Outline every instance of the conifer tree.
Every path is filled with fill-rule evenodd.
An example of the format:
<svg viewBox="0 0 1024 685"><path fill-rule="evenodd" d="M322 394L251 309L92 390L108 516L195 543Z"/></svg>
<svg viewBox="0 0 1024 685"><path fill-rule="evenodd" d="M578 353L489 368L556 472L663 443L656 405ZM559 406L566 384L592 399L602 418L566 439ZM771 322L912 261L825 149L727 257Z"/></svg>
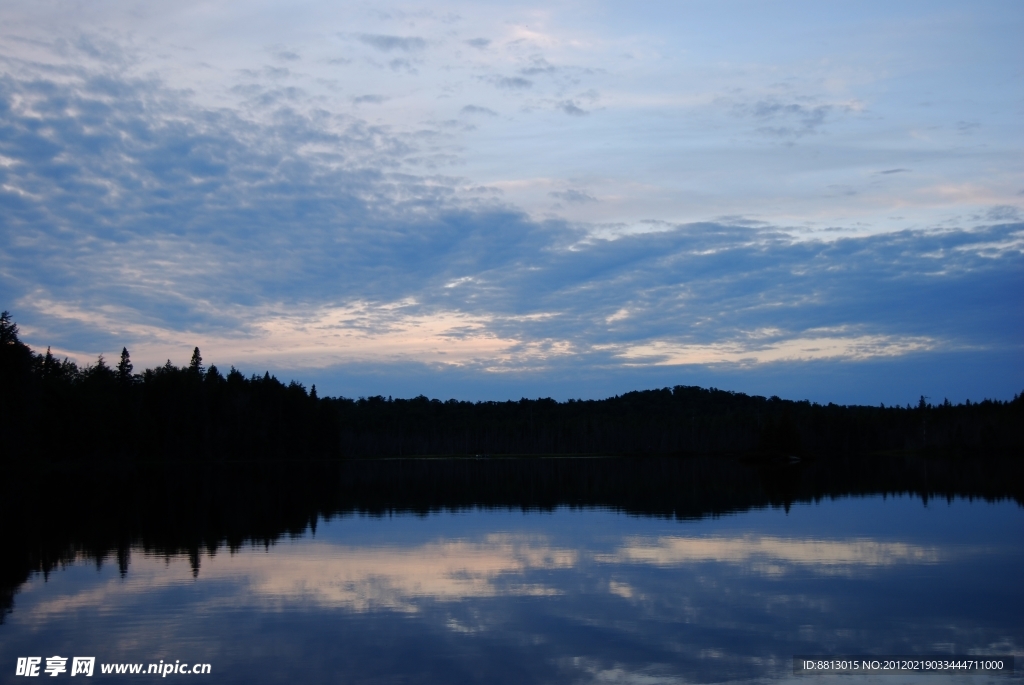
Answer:
<svg viewBox="0 0 1024 685"><path fill-rule="evenodd" d="M195 347L190 361L189 370L197 375L201 375L204 370L202 364L202 359L199 348Z"/></svg>
<svg viewBox="0 0 1024 685"><path fill-rule="evenodd" d="M132 376L133 365L130 360L130 356L126 347L123 347L119 363L117 367L117 371L118 379L122 384L126 384L130 383Z"/></svg>
<svg viewBox="0 0 1024 685"><path fill-rule="evenodd" d="M107 364L102 354L97 357L95 364L87 367L84 372L84 379L86 380L96 388L109 387L109 385L116 382L117 378L116 370L112 368Z"/></svg>
<svg viewBox="0 0 1024 685"><path fill-rule="evenodd" d="M53 375L57 367L58 363L52 354L50 346L48 346L42 362L43 372L44 377L48 378Z"/></svg>
<svg viewBox="0 0 1024 685"><path fill-rule="evenodd" d="M11 320L11 316L9 312L5 310L0 315L0 345L15 345L20 342L17 335L18 331L18 325Z"/></svg>

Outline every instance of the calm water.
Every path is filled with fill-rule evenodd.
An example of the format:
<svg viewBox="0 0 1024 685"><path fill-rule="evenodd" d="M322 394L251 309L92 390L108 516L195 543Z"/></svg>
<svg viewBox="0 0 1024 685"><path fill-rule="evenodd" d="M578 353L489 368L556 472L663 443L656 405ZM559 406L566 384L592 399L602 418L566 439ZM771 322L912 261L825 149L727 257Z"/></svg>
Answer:
<svg viewBox="0 0 1024 685"><path fill-rule="evenodd" d="M168 679L218 683L627 683L822 680L821 676L793 676L793 654L1015 654L1019 665L1015 676L832 676L847 682L1019 682L1024 645L1024 509L1016 503L867 496L843 497L689 520L632 515L605 508L557 506L549 511L474 508L425 514L338 514L275 542L187 555L154 553L132 546L123 575L116 562L79 559L44 576L35 572L22 584L0 630L0 658L6 683L24 680L14 676L17 656L94 655L98 662L210 662L211 676L169 675ZM101 675L97 665L96 681L153 681L157 676Z"/></svg>

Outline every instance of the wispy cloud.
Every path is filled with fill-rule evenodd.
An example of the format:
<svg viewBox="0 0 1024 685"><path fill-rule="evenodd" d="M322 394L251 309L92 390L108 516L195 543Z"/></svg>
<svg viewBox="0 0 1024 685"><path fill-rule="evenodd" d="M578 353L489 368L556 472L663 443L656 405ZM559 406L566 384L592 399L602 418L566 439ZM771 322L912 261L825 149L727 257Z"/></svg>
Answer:
<svg viewBox="0 0 1024 685"><path fill-rule="evenodd" d="M574 101L570 100L560 102L558 106L563 112L572 116L584 116L588 114L588 112L579 107Z"/></svg>
<svg viewBox="0 0 1024 685"><path fill-rule="evenodd" d="M489 116L497 116L496 112L488 108L474 105L465 105L460 111L466 114L481 114Z"/></svg>
<svg viewBox="0 0 1024 685"><path fill-rule="evenodd" d="M513 90L531 88L534 82L521 77L495 77L490 80L496 87L503 89L509 89Z"/></svg>
<svg viewBox="0 0 1024 685"><path fill-rule="evenodd" d="M796 103L773 100L762 100L752 104L737 107L737 112L751 117L759 122L758 132L779 137L797 137L817 133L826 122L827 118L837 109L834 105L826 104L812 106Z"/></svg>
<svg viewBox="0 0 1024 685"><path fill-rule="evenodd" d="M531 57L529 66L520 69L520 73L526 76L550 75L558 72L559 68L549 62L538 54Z"/></svg>
<svg viewBox="0 0 1024 685"><path fill-rule="evenodd" d="M356 104L381 104L385 102L389 99L386 96L374 94L366 94L364 95L356 96L351 100Z"/></svg>
<svg viewBox="0 0 1024 685"><path fill-rule="evenodd" d="M569 189L562 191L550 191L549 195L561 200L572 203L578 203L597 202L597 199L585 191L577 189Z"/></svg>
<svg viewBox="0 0 1024 685"><path fill-rule="evenodd" d="M357 37L363 43L378 50L385 52L397 51L404 52L419 52L426 48L427 42L423 38L415 36L404 36L364 34Z"/></svg>

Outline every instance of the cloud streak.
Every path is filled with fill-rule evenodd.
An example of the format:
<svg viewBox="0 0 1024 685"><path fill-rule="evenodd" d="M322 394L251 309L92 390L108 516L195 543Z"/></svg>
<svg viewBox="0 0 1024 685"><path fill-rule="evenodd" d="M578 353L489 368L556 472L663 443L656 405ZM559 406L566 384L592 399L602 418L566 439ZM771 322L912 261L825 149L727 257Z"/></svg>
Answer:
<svg viewBox="0 0 1024 685"><path fill-rule="evenodd" d="M421 51L425 49L427 44L423 38L414 36L408 37L389 35L374 35L362 34L358 38L362 43L383 52L399 51L408 53Z"/></svg>

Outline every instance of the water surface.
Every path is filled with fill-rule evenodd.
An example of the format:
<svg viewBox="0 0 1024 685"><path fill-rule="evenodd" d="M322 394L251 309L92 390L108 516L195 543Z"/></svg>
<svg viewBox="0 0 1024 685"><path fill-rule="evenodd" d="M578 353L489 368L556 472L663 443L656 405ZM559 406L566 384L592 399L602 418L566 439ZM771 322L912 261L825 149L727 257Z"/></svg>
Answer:
<svg viewBox="0 0 1024 685"><path fill-rule="evenodd" d="M819 680L816 676L793 676L794 654L1024 654L1024 546L1024 510L1017 502L873 495L838 497L687 519L632 514L606 507L557 505L547 510L473 506L425 513L398 511L336 513L274 541L209 547L181 555L134 543L118 562L82 554L46 574L30 573L0 631L0 662L12 681L17 656L92 655L98 663L175 661L211 663L212 676L168 676L220 683L332 682L349 683L648 683ZM883 682L1019 682L1019 676L885 676ZM157 676L97 676L97 680L151 680ZM844 682L878 682L874 677L848 676Z"/></svg>

